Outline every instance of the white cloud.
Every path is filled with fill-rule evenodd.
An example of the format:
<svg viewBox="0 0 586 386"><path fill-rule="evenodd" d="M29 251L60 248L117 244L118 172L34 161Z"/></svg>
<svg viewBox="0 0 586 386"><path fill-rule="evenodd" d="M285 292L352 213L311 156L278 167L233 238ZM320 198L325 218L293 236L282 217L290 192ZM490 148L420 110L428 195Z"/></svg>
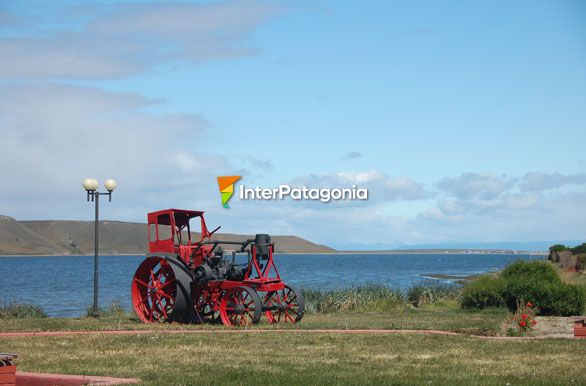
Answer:
<svg viewBox="0 0 586 386"><path fill-rule="evenodd" d="M564 175L560 173L554 173L550 174L538 172L533 172L525 174L520 185L520 189L524 191L542 191L559 188L566 185L586 185L586 173L580 173L568 175Z"/></svg>
<svg viewBox="0 0 586 386"><path fill-rule="evenodd" d="M312 175L295 179L290 183L295 186L305 185L309 187L330 188L338 188L351 187L353 184L360 188L368 188L369 192L369 202L373 203L383 201L406 200L417 200L425 198L427 194L422 186L408 177L401 176L397 177L391 177L378 170L371 170L363 172L341 172L317 175Z"/></svg>
<svg viewBox="0 0 586 386"><path fill-rule="evenodd" d="M350 151L342 157L342 161L346 161L360 158L363 156L362 153L361 153L357 151Z"/></svg>
<svg viewBox="0 0 586 386"><path fill-rule="evenodd" d="M452 195L462 199L492 200L509 189L515 182L506 176L500 177L490 174L464 173L459 176L454 178L444 178L437 183L438 188Z"/></svg>
<svg viewBox="0 0 586 386"><path fill-rule="evenodd" d="M172 206L173 199L184 200L205 196L213 187L211 183L201 184L202 179L213 181L216 172L229 167L222 157L203 154L196 145L199 137L208 126L204 118L193 114L167 114L157 115L145 112L143 108L155 102L134 94L112 93L90 88L67 85L45 84L20 85L0 86L0 161L3 180L10 181L2 186L3 198L0 203L0 213L10 213L19 218L38 218L39 214L55 218L76 218L79 206L71 203L79 201L81 192L76 190L82 178L90 176L103 180L112 177L119 180L118 195L134 198L126 202L138 209L158 200Z"/></svg>
<svg viewBox="0 0 586 386"><path fill-rule="evenodd" d="M170 3L137 3L102 6L95 5L79 7L74 10L86 23L72 25L64 24L58 29L48 29L31 31L27 28L0 39L0 51L3 55L0 64L0 77L9 78L100 79L117 79L149 71L159 64L184 61L195 63L217 59L239 57L253 54L255 50L243 44L258 27L280 12L282 7L274 4L252 0L204 4ZM54 25L67 19L71 10L62 10L48 25ZM0 20L10 18L9 14L0 14Z"/></svg>
<svg viewBox="0 0 586 386"><path fill-rule="evenodd" d="M465 221L466 215L487 215L501 211L510 211L527 210L538 206L542 199L540 195L530 192L519 191L519 179L506 176L496 176L492 174L464 173L457 177L441 179L436 185L440 192L437 202L437 207L421 214L421 218L429 219L433 218L452 222Z"/></svg>

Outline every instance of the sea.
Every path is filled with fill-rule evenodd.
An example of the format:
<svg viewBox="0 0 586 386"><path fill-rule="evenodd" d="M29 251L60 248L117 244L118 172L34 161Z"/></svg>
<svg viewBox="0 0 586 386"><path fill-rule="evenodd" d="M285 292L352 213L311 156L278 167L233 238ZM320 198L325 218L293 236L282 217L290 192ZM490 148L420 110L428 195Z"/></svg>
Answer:
<svg viewBox="0 0 586 386"><path fill-rule="evenodd" d="M381 285L396 289L407 290L412 286L424 284L457 285L458 278L500 270L508 264L518 259L527 260L544 259L544 256L511 254L354 254L275 254L275 261L281 277L286 283L303 288L326 291L331 289L355 287L365 285ZM94 256L22 256L16 257L0 256L0 306L13 302L34 304L42 307L50 317L78 317L86 314L87 307L93 303L93 280ZM108 256L99 257L99 306L107 306L115 302L127 309L131 308L130 293L131 279L144 256Z"/></svg>

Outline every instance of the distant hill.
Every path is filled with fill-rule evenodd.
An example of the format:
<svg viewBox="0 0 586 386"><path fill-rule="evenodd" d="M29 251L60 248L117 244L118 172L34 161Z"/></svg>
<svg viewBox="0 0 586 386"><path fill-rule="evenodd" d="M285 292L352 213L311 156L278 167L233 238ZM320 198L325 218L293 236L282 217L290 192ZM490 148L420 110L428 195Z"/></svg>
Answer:
<svg viewBox="0 0 586 386"><path fill-rule="evenodd" d="M47 254L61 254L68 253L68 251L37 233L21 223L10 217L0 215L0 254L22 254L26 255Z"/></svg>
<svg viewBox="0 0 586 386"><path fill-rule="evenodd" d="M94 249L94 221L58 221L54 220L40 221L18 221L10 217L0 215L0 255L80 254L92 254ZM147 249L147 226L143 223L137 223L113 221L101 221L99 230L100 234L100 254L144 254ZM295 236L272 236L276 252L283 253L320 253L337 252L333 249ZM249 235L218 234L216 238L228 241L241 241L254 236Z"/></svg>

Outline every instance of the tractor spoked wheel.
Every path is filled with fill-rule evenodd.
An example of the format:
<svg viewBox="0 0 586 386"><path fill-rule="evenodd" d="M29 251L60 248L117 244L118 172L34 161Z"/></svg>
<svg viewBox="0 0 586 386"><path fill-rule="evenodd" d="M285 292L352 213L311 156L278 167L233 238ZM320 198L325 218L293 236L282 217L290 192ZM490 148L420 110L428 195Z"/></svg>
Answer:
<svg viewBox="0 0 586 386"><path fill-rule="evenodd" d="M300 290L286 285L284 289L267 293L265 297L264 306L268 309L265 313L269 323L277 323L281 322L292 323L296 323L300 321L304 314L305 304L303 296Z"/></svg>
<svg viewBox="0 0 586 386"><path fill-rule="evenodd" d="M175 276L173 270L167 261L161 258L149 258L144 261L137 270L132 283L132 299L135 310L139 318L144 322L162 322L167 321L174 307L176 293Z"/></svg>
<svg viewBox="0 0 586 386"><path fill-rule="evenodd" d="M243 286L226 290L220 301L220 316L223 324L227 326L246 326L250 324L256 324L260 319L262 312L262 303L260 298L256 291L249 287Z"/></svg>
<svg viewBox="0 0 586 386"><path fill-rule="evenodd" d="M195 301L195 312L196 322L203 323L219 323L220 319L219 305L214 305L206 296L202 295Z"/></svg>

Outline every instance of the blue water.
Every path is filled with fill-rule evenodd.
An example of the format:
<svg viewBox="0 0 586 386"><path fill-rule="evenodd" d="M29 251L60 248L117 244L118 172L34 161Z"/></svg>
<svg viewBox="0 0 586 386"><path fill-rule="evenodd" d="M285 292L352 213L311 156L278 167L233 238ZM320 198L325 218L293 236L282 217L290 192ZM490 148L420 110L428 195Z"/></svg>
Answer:
<svg viewBox="0 0 586 386"><path fill-rule="evenodd" d="M343 254L309 255L276 255L275 260L280 273L285 282L306 288L325 289L356 286L362 284L380 284L403 289L428 280L425 276L431 274L443 274L457 276L464 276L497 270L518 259L535 259L539 257L525 255L423 254ZM73 317L85 314L87 306L93 303L93 256L37 256L33 257L0 257L0 305L13 301L39 305L51 316L62 316ZM144 257L140 256L100 256L99 302L102 306L117 302L130 309L130 283L136 269Z"/></svg>

